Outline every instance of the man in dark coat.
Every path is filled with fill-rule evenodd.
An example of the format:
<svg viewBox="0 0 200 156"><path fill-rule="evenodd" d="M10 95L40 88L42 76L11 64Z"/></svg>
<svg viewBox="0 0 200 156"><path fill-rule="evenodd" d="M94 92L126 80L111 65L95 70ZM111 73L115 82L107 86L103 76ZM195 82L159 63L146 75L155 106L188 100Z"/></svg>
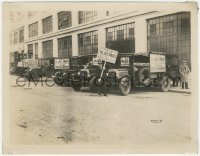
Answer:
<svg viewBox="0 0 200 156"><path fill-rule="evenodd" d="M105 68L104 71L102 67L102 63L101 65L100 63L97 69L97 71L98 77L96 83L97 81L98 94L101 95L103 93L104 96L107 96L107 88L106 84L107 78L107 71ZM100 78L102 71L102 69L103 71L102 77Z"/></svg>

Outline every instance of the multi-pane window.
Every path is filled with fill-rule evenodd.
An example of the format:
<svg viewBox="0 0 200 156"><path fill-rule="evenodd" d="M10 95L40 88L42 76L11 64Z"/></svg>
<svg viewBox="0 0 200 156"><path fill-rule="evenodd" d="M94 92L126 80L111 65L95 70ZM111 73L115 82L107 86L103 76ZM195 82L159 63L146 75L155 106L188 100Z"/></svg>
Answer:
<svg viewBox="0 0 200 156"><path fill-rule="evenodd" d="M28 44L28 58L31 59L33 58L33 44Z"/></svg>
<svg viewBox="0 0 200 156"><path fill-rule="evenodd" d="M124 40L124 30L117 30L117 40Z"/></svg>
<svg viewBox="0 0 200 156"><path fill-rule="evenodd" d="M93 31L91 32L83 33L78 35L78 41L79 55L95 54L97 53L98 49L98 35L97 31Z"/></svg>
<svg viewBox="0 0 200 156"><path fill-rule="evenodd" d="M61 29L67 28L72 26L71 11L61 11L63 12L59 12L58 15L58 27L59 31Z"/></svg>
<svg viewBox="0 0 200 156"><path fill-rule="evenodd" d="M153 51L159 51L171 54L177 54L179 57L180 61L183 60L187 60L185 61L190 62L190 49L191 45L190 44L191 40L190 27L190 13L188 12L182 12L174 14L159 17L147 20L148 32L148 51L152 50ZM154 28L152 28L152 25L154 25Z"/></svg>
<svg viewBox="0 0 200 156"><path fill-rule="evenodd" d="M174 22L173 21L169 21L167 22L163 22L163 33L166 34L173 34L174 28Z"/></svg>
<svg viewBox="0 0 200 156"><path fill-rule="evenodd" d="M42 42L42 48L43 52L42 55L43 53L43 58L53 58L53 40L48 40L50 41L46 41Z"/></svg>
<svg viewBox="0 0 200 156"><path fill-rule="evenodd" d="M190 18L184 18L186 19L181 19L181 32L189 32L190 30Z"/></svg>
<svg viewBox="0 0 200 156"><path fill-rule="evenodd" d="M153 36L157 35L156 34L156 24L151 24L150 27L150 34Z"/></svg>
<svg viewBox="0 0 200 156"><path fill-rule="evenodd" d="M20 30L19 33L19 42L23 42L24 40L24 30Z"/></svg>
<svg viewBox="0 0 200 156"><path fill-rule="evenodd" d="M18 43L18 32L15 32L14 35L14 44Z"/></svg>
<svg viewBox="0 0 200 156"><path fill-rule="evenodd" d="M130 24L125 24L108 28L106 30L106 47L111 49L119 51L119 53L131 53L135 52L135 47L134 30L134 23L128 23Z"/></svg>
<svg viewBox="0 0 200 156"><path fill-rule="evenodd" d="M35 43L35 59L38 59L38 43Z"/></svg>
<svg viewBox="0 0 200 156"><path fill-rule="evenodd" d="M53 28L53 25L52 16L50 16L42 20L43 26L43 34L47 33L52 32Z"/></svg>
<svg viewBox="0 0 200 156"><path fill-rule="evenodd" d="M80 11L78 12L79 14L79 24L80 24L92 21L97 18L97 11Z"/></svg>
<svg viewBox="0 0 200 156"><path fill-rule="evenodd" d="M13 36L14 35L10 34L10 44L13 44Z"/></svg>
<svg viewBox="0 0 200 156"><path fill-rule="evenodd" d="M30 25L29 26L29 38L33 37L38 36L38 22L34 23Z"/></svg>
<svg viewBox="0 0 200 156"><path fill-rule="evenodd" d="M72 36L67 36L69 37L59 38L58 41L58 56L59 58L70 57L72 56Z"/></svg>

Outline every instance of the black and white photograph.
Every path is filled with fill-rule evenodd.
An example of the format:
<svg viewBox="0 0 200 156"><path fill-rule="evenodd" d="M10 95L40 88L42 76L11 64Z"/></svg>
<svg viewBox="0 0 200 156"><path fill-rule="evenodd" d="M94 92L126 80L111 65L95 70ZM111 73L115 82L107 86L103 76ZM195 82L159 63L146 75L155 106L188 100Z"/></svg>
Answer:
<svg viewBox="0 0 200 156"><path fill-rule="evenodd" d="M197 16L198 6L196 2L169 3L99 2L13 2L4 2L3 7L3 99L3 153L8 154L65 154L69 153L84 154L116 154L125 153L129 154L162 153L171 154L197 153L198 147L197 130L198 126L197 118L198 114L198 70Z"/></svg>

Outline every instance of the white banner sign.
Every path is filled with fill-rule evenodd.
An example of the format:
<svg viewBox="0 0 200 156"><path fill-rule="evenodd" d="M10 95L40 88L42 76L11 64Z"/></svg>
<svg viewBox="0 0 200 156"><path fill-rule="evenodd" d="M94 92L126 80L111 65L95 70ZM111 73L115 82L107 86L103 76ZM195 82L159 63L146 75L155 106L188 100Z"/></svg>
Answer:
<svg viewBox="0 0 200 156"><path fill-rule="evenodd" d="M155 54L150 54L150 71L151 73L160 72L166 72L166 64L165 55Z"/></svg>
<svg viewBox="0 0 200 156"><path fill-rule="evenodd" d="M68 69L69 67L69 58L64 58L66 59L55 59L55 66L54 64L55 69Z"/></svg>
<svg viewBox="0 0 200 156"><path fill-rule="evenodd" d="M111 49L106 48L102 48L100 49L99 50L97 56L98 59L111 63L115 64L117 57L118 53L119 52Z"/></svg>
<svg viewBox="0 0 200 156"><path fill-rule="evenodd" d="M24 62L24 66L27 67L32 68L30 69L34 68L37 68L38 66L38 60L32 59L25 59Z"/></svg>
<svg viewBox="0 0 200 156"><path fill-rule="evenodd" d="M129 57L121 57L120 62L121 60L121 66L130 66L130 62Z"/></svg>
<svg viewBox="0 0 200 156"><path fill-rule="evenodd" d="M70 63L69 62L69 58L65 58L65 60L64 58L62 64L63 62L62 66L63 64L63 68L68 69L69 69Z"/></svg>

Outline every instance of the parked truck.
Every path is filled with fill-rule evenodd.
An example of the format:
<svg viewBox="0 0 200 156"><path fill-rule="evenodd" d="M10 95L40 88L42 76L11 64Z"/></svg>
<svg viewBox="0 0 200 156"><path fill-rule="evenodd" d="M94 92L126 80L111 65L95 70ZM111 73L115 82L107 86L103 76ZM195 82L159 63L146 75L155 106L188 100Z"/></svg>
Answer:
<svg viewBox="0 0 200 156"><path fill-rule="evenodd" d="M172 59L172 57L178 60L176 56L171 55L167 55L166 53L161 52L157 52L149 51L151 52L137 53L128 53L118 54L118 56L115 64L107 63L108 72L107 77L108 86L108 90L118 90L124 96L129 94L132 88L139 87L157 87L161 89L161 91L166 92L170 89L171 85L171 75L175 72L178 77L177 68L178 64L172 61L168 61L168 59ZM90 87L92 92L96 86L97 76L98 76L95 72L95 68L89 69L80 71L74 74L73 82L77 85L72 86L76 91L80 90L84 86Z"/></svg>

